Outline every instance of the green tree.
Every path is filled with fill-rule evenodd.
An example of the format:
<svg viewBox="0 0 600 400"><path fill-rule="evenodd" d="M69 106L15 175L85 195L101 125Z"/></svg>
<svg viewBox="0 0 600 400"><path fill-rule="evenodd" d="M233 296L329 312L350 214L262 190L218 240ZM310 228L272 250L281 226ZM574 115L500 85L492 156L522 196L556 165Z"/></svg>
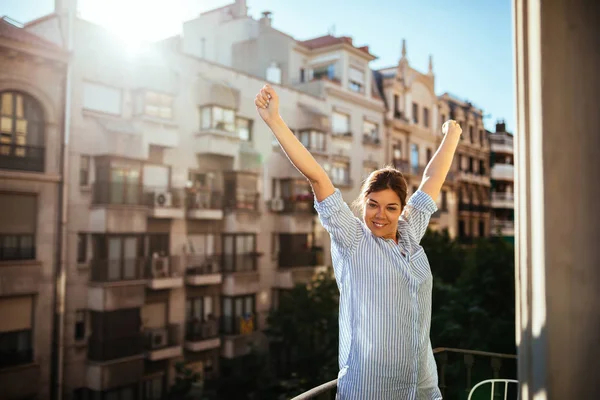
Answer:
<svg viewBox="0 0 600 400"><path fill-rule="evenodd" d="M272 354L272 358L276 358L284 354L289 362L279 368L280 378L285 378L280 383L283 392L288 398L334 378L338 372L338 321L339 293L336 281L330 272L321 273L308 285L299 285L280 297L279 308L270 314L267 335L274 344L275 352L280 354Z"/></svg>

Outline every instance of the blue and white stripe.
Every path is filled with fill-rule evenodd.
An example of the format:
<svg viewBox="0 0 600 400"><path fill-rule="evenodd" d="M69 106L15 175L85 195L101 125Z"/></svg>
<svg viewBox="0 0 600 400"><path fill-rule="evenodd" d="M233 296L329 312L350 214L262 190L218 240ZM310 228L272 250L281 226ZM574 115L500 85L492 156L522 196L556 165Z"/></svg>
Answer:
<svg viewBox="0 0 600 400"><path fill-rule="evenodd" d="M343 199L340 190L336 189L332 195L320 202L315 201L315 206L324 227L330 234L333 266L340 293L339 335L339 352L338 399L343 400L429 400L442 398L438 386L437 371L429 337L431 314L432 277L428 259L419 243L425 232L432 214L438 207L428 194L419 190L411 196L399 221L399 242L375 237L361 220L355 217Z"/></svg>

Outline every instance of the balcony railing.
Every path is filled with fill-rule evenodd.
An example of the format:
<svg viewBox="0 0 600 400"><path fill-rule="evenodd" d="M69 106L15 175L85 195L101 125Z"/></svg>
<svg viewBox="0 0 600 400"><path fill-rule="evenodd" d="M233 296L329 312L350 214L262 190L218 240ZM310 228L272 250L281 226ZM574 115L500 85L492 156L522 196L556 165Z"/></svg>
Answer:
<svg viewBox="0 0 600 400"><path fill-rule="evenodd" d="M235 255L229 254L222 254L222 266L223 272L247 272L256 271L257 267L257 261L258 253L251 253L247 254L239 254Z"/></svg>
<svg viewBox="0 0 600 400"><path fill-rule="evenodd" d="M25 171L30 172L44 172L45 168L45 153L46 149L43 147L12 144L0 144L0 169Z"/></svg>
<svg viewBox="0 0 600 400"><path fill-rule="evenodd" d="M506 192L493 192L492 195L492 200L495 201L514 201L514 193Z"/></svg>
<svg viewBox="0 0 600 400"><path fill-rule="evenodd" d="M144 339L142 333L136 333L121 337L102 340L96 339L93 334L88 343L88 360L101 362L143 354L144 346Z"/></svg>
<svg viewBox="0 0 600 400"><path fill-rule="evenodd" d="M216 319L212 320L200 321L191 321L186 324L186 341L199 341L213 339L219 336L219 321Z"/></svg>
<svg viewBox="0 0 600 400"><path fill-rule="evenodd" d="M0 334L0 338L3 344L0 348L0 368L10 367L20 365L31 363L33 360L33 351L31 348L31 331L20 331L16 332L8 332ZM22 348L26 346L30 348Z"/></svg>
<svg viewBox="0 0 600 400"><path fill-rule="evenodd" d="M286 251L283 248L278 255L278 264L279 268L299 267L312 266L316 266L319 252L316 250L308 250L300 252L292 252Z"/></svg>
<svg viewBox="0 0 600 400"><path fill-rule="evenodd" d="M223 197L221 192L213 191L206 189L189 189L187 193L187 207L194 210L197 209L207 209L218 210L223 208Z"/></svg>
<svg viewBox="0 0 600 400"><path fill-rule="evenodd" d="M203 254L190 254L186 256L186 275L201 275L216 274L221 272L221 264L222 255L218 254L207 255Z"/></svg>
<svg viewBox="0 0 600 400"><path fill-rule="evenodd" d="M145 205L142 186L139 184L115 182L95 182L93 185L93 192L92 203L96 205Z"/></svg>
<svg viewBox="0 0 600 400"><path fill-rule="evenodd" d="M35 236L31 234L0 234L0 261L27 260L34 260L36 257Z"/></svg>
<svg viewBox="0 0 600 400"><path fill-rule="evenodd" d="M437 348L433 350L438 370L438 386L444 399L465 399L473 387L478 383L485 380L502 378L515 379L517 372L517 355L493 353L472 350ZM310 399L333 400L337 389L337 379L323 384L293 398L292 400L306 400ZM492 398L517 399L518 395L516 385L508 389L506 396L504 398L504 388L498 385L494 394L488 389L481 389L478 393L479 398Z"/></svg>
<svg viewBox="0 0 600 400"><path fill-rule="evenodd" d="M282 212L286 213L290 213L294 212L299 213L316 213L314 206L314 198L312 194L306 195L299 195L292 197L283 198L283 208Z"/></svg>
<svg viewBox="0 0 600 400"><path fill-rule="evenodd" d="M365 145L373 145L378 146L381 144L381 140L379 137L371 135L366 135L366 133L363 137L362 143Z"/></svg>
<svg viewBox="0 0 600 400"><path fill-rule="evenodd" d="M491 226L492 233L496 233L499 230L501 233L507 231L514 231L514 221L508 220L493 220Z"/></svg>
<svg viewBox="0 0 600 400"><path fill-rule="evenodd" d="M91 266L91 281L96 282L109 282L146 279L150 261L151 260L145 257L143 258L139 258L112 260L92 260L90 264Z"/></svg>
<svg viewBox="0 0 600 400"><path fill-rule="evenodd" d="M513 147L513 138L502 135L503 136L497 136L493 134L489 136L489 140L491 145L504 145L508 146Z"/></svg>
<svg viewBox="0 0 600 400"><path fill-rule="evenodd" d="M241 335L250 334L257 330L257 325L256 314L246 316L242 317L226 316L221 317L221 330L223 334L228 335Z"/></svg>
<svg viewBox="0 0 600 400"><path fill-rule="evenodd" d="M258 192L238 193L231 196L226 196L224 203L225 209L229 210L242 211L250 211L255 212L259 211L259 201L260 195Z"/></svg>
<svg viewBox="0 0 600 400"><path fill-rule="evenodd" d="M154 187L144 187L143 190L146 205L152 208L162 207L163 208L182 208L184 204L184 189Z"/></svg>
<svg viewBox="0 0 600 400"><path fill-rule="evenodd" d="M180 337L181 325L177 324L171 324L162 328L153 328L144 330L144 346L146 351L160 350L169 347L182 345Z"/></svg>
<svg viewBox="0 0 600 400"><path fill-rule="evenodd" d="M175 277L183 275L181 266L182 260L181 256L155 256L153 257L148 257L145 262L146 268L145 275L141 278L153 279L157 279Z"/></svg>

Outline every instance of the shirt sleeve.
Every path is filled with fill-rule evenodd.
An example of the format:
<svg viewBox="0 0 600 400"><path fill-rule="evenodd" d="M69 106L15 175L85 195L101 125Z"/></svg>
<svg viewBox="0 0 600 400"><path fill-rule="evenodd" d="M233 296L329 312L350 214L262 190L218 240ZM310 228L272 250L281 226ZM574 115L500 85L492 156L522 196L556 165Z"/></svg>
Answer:
<svg viewBox="0 0 600 400"><path fill-rule="evenodd" d="M437 206L434 200L426 193L418 189L409 199L402 214L402 218L408 223L410 230L417 242L420 242L427 228L432 214L438 210Z"/></svg>
<svg viewBox="0 0 600 400"><path fill-rule="evenodd" d="M322 225L330 235L332 243L341 256L346 257L352 252L357 245L363 233L360 220L356 218L348 206L344 201L339 189L335 189L334 193L319 203L315 197L314 204Z"/></svg>

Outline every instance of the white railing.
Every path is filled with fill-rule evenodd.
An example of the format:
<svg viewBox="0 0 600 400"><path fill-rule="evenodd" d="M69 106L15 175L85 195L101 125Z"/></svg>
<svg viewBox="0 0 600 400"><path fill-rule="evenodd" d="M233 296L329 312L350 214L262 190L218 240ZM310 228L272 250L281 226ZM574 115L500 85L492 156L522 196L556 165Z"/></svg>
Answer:
<svg viewBox="0 0 600 400"><path fill-rule="evenodd" d="M508 192L493 192L492 195L492 201L514 201L514 193Z"/></svg>
<svg viewBox="0 0 600 400"><path fill-rule="evenodd" d="M511 137L506 136L502 135L502 136L498 135L498 136L492 134L489 137L490 144L503 145L509 146L512 147L513 145L513 138Z"/></svg>
<svg viewBox="0 0 600 400"><path fill-rule="evenodd" d="M517 385L517 391L519 383L517 380L505 379L490 379L486 380L480 382L473 387L469 393L468 400L471 400L473 395L478 388L485 385L491 384L490 396L490 400L495 400L495 384L504 384L504 395L503 400L507 400L508 390L509 384L513 384ZM519 397L517 394L517 400Z"/></svg>
<svg viewBox="0 0 600 400"><path fill-rule="evenodd" d="M492 220L492 231L493 233L497 231L498 229L502 232L509 231L513 231L514 229L514 221L512 221Z"/></svg>

